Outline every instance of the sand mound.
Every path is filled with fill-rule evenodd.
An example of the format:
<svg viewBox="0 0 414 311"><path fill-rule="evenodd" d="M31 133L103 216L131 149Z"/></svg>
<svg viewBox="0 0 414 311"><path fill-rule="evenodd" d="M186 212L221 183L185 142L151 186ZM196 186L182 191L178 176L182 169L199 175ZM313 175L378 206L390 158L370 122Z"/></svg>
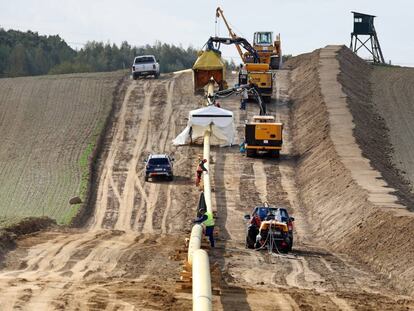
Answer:
<svg viewBox="0 0 414 311"><path fill-rule="evenodd" d="M368 69L359 63L356 56L339 46L325 48L289 61L286 65L292 67L292 90L295 148L299 158L297 170L297 182L301 190L301 200L313 222L313 233L322 243L326 243L333 249L344 253L368 265L376 271L384 274L399 289L413 294L414 288L414 272L411 268L414 263L414 239L407 233L414 231L414 217L395 201L398 200L385 182L367 159L363 157L357 142L370 140L371 135L377 139L376 133L368 130L357 132L365 136L358 139L353 138L353 118L346 101L357 98L362 102L367 102L370 95L366 91L367 86L363 84L353 85L357 73ZM352 98L341 91L347 89L353 89ZM362 119L369 114L360 112L358 116Z"/></svg>
<svg viewBox="0 0 414 311"><path fill-rule="evenodd" d="M370 158L370 163L376 170L380 171L385 181L394 189L399 201L413 211L414 196L411 192L411 186L404 174L405 170L412 171L414 167L410 157L410 147L413 140L411 128L411 102L403 97L408 95L407 91L414 94L414 88L402 81L395 87L395 81L388 81L391 76L403 77L410 76L414 80L414 70L410 70L399 68L371 66L355 55L348 48L343 48L338 58L341 68L347 68L339 73L338 79L342 86L343 91L347 96L347 102L355 123L354 135L365 157ZM394 86L401 96L395 96L395 93L387 91ZM397 120L409 119L405 123ZM391 125L394 132L388 131ZM414 175L408 173L408 178ZM399 166L400 162L404 165Z"/></svg>

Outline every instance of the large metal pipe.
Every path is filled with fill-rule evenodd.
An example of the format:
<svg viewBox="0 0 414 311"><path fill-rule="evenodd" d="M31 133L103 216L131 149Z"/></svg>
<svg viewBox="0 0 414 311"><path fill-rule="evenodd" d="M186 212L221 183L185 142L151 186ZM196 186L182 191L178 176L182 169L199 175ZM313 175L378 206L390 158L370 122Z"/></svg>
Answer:
<svg viewBox="0 0 414 311"><path fill-rule="evenodd" d="M205 168L207 169L207 173L204 172L203 175L204 195L206 206L207 212L211 212L212 214L211 192L210 173L210 167L209 163L210 161L210 144L211 128L211 124L210 126L210 130L207 130L204 135L204 143L203 154L203 158L208 160L205 164Z"/></svg>
<svg viewBox="0 0 414 311"><path fill-rule="evenodd" d="M193 278L192 282L193 310L196 311L208 311L212 310L212 296L211 283L209 261L208 255L206 251L199 249L193 253L192 278Z"/></svg>
<svg viewBox="0 0 414 311"><path fill-rule="evenodd" d="M187 260L192 267L192 283L193 305L193 311L212 311L212 296L209 260L207 252L200 249L202 236L202 229L201 225L194 225L192 231L189 244ZM208 172L203 174L204 195L207 211L212 212L211 196L210 171L210 146L211 126L204 134L203 153L203 158L208 160L205 166ZM208 84L207 95L212 95L214 91L214 81L213 80ZM206 104L208 106L208 100Z"/></svg>
<svg viewBox="0 0 414 311"><path fill-rule="evenodd" d="M193 253L198 250L200 249L203 231L203 227L199 224L195 224L192 229L190 239L188 246L188 251L187 260L190 265L192 265L193 259Z"/></svg>
<svg viewBox="0 0 414 311"><path fill-rule="evenodd" d="M212 213L211 193L210 172L210 164L209 166L210 160L210 140L212 129L212 125L210 124L209 130L206 131L204 135L203 154L203 158L208 160L205 166L208 172L203 174L204 194L206 205L207 211ZM210 80L212 81L208 84L207 93L208 96L212 96L214 93L214 80ZM205 104L208 105L208 102Z"/></svg>

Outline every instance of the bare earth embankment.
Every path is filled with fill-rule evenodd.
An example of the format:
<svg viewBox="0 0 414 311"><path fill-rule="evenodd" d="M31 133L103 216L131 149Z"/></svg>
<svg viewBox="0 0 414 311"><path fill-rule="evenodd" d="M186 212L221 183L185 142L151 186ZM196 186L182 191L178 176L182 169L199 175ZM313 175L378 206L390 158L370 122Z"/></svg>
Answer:
<svg viewBox="0 0 414 311"><path fill-rule="evenodd" d="M414 130L412 113L414 89L413 85L414 77L414 70L410 68L404 68L385 66L370 66L361 59L353 55L351 51L344 48L341 52L342 57L338 57L341 67L348 68L340 73L339 80L343 86L343 90L347 97L347 102L353 117L355 125L354 132L357 142L361 147L363 155L371 160L371 164L376 170L380 171L385 181L394 189L399 201L412 211L414 207L414 194L412 190L412 181L414 177L414 163L411 157L411 152Z"/></svg>
<svg viewBox="0 0 414 311"><path fill-rule="evenodd" d="M414 136L414 68L384 67L375 67L372 73L371 79L373 96L373 102L378 112L384 119L389 131L389 136L393 149L391 160L410 182L411 190L414 183L414 160L413 156L414 152L413 148Z"/></svg>
<svg viewBox="0 0 414 311"><path fill-rule="evenodd" d="M103 155L98 169L99 173L89 223L82 229L57 229L39 233L19 239L16 250L9 252L0 275L0 304L4 310L22 309L27 310L174 310L190 309L192 296L183 298L175 294L175 283L180 273L180 262L173 259L176 249L183 246L186 229L190 229L190 219L194 217L197 200L197 191L191 181L198 149L186 147L176 150L172 148L171 141L185 125L188 111L197 107L199 103L192 93L190 74L168 74L157 80L147 79L125 82L126 91L116 111L112 128L108 131L103 147ZM175 157L175 183L162 181L144 182L144 160L150 152L167 152Z"/></svg>
<svg viewBox="0 0 414 311"><path fill-rule="evenodd" d="M292 89L292 97L294 101L295 137L295 148L300 157L297 169L297 179L301 194L301 199L313 224L313 234L334 250L338 251L367 265L371 271L379 272L384 282L404 293L412 295L414 288L414 272L412 268L414 264L414 240L410 234L414 229L414 216L398 203L398 199L394 194L396 190L389 187L379 172L374 170L376 159L365 159L354 135L353 117L347 104L352 98L342 91L352 86L353 73L358 72L360 68L356 56L337 46L331 46L292 61L291 65L295 67L292 76L296 78L297 88ZM365 130L365 140L379 139L369 131ZM337 82L339 75L342 75L342 86ZM360 118L365 118L361 113Z"/></svg>
<svg viewBox="0 0 414 311"><path fill-rule="evenodd" d="M86 181L81 182L83 176L89 169L89 157L111 109L114 92L118 82L124 74L123 72L109 73L78 74L66 75L0 79L0 215L3 225L9 224L24 217L45 215L67 224L77 211L67 203L71 197L79 195L86 190Z"/></svg>
<svg viewBox="0 0 414 311"><path fill-rule="evenodd" d="M209 251L211 263L221 271L213 282L221 288L221 295L214 296L214 310L414 310L413 291L413 242L409 233L414 229L413 218L398 201L393 191L363 156L354 135L353 116L347 105L346 83L340 84L337 79L341 72L353 76L354 66L342 66L338 58L350 59L339 47L330 47L292 59L288 64L293 69L280 71L276 75L275 99L267 109L285 124L285 141L280 160L267 158L247 159L236 147L213 148L210 171L213 189L213 208L217 210L219 234L216 248ZM0 305L7 310L191 310L191 294L176 292L176 284L181 268L175 252L182 247L195 214L199 193L193 182L195 165L202 148L195 146L174 148L170 142L186 125L188 111L199 107L202 99L193 95L191 74L187 72L163 75L159 80L145 79L124 82L125 93L117 105L111 128L106 134L99 162L88 221L81 229L57 228L19 238L16 249L5 256L0 273ZM245 222L242 216L264 201L287 207L295 219L295 241L292 253L285 255L245 249ZM176 158L174 182L144 182L144 160L149 152L165 152ZM250 102L247 111L239 111L239 98L227 98L220 101L222 107L234 111L238 139L242 139L245 120L258 113L258 107Z"/></svg>

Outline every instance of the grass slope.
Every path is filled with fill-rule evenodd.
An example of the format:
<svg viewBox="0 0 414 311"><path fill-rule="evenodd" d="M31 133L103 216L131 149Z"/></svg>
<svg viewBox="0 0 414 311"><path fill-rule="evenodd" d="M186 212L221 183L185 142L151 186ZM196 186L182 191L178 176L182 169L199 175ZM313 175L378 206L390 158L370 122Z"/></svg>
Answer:
<svg viewBox="0 0 414 311"><path fill-rule="evenodd" d="M0 226L31 216L48 216L60 223L68 223L76 213L79 206L70 206L68 202L72 196L85 196L87 187L90 156L94 148L112 104L114 90L123 72L78 74L5 79L0 79Z"/></svg>

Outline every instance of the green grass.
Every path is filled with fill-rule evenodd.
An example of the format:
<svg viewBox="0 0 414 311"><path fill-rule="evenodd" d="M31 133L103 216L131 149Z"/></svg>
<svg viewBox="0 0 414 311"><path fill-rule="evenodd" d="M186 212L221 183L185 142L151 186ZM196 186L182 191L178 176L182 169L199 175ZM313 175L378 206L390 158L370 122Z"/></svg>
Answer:
<svg viewBox="0 0 414 311"><path fill-rule="evenodd" d="M83 151L79 159L78 164L80 168L81 176L79 187L79 191L78 196L81 198L82 202L85 202L91 177L89 168L92 160L92 156L97 144L99 136L104 129L104 121L99 121L94 131L90 141L87 146ZM82 203L81 204L71 205L70 209L66 212L59 223L65 225L69 224L76 215L81 207ZM110 112L108 111L106 115Z"/></svg>

